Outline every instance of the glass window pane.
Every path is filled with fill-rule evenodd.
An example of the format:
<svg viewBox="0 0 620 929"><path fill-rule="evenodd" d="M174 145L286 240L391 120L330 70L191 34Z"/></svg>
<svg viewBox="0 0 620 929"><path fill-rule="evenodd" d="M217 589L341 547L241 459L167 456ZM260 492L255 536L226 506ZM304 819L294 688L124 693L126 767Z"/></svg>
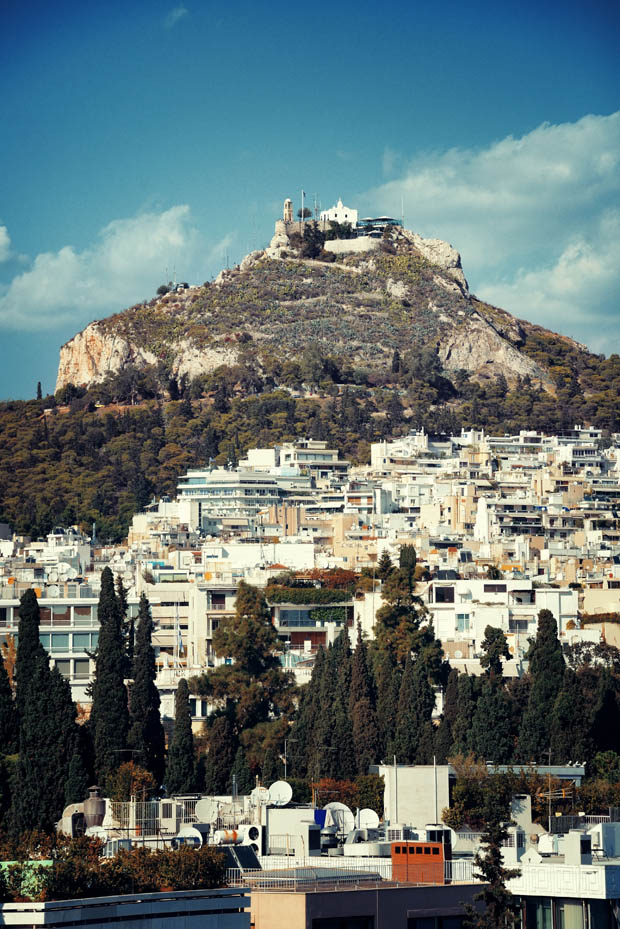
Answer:
<svg viewBox="0 0 620 929"><path fill-rule="evenodd" d="M89 670L90 663L88 659L76 659L74 662L74 673L75 677L88 680L89 676Z"/></svg>
<svg viewBox="0 0 620 929"><path fill-rule="evenodd" d="M90 633L73 633L73 648L78 650L90 649Z"/></svg>
<svg viewBox="0 0 620 929"><path fill-rule="evenodd" d="M51 639L51 646L53 651L67 651L69 648L69 633L53 633Z"/></svg>
<svg viewBox="0 0 620 929"><path fill-rule="evenodd" d="M56 660L55 664L58 669L63 676L69 679L71 671L71 661L68 659L62 659L60 660Z"/></svg>
<svg viewBox="0 0 620 929"><path fill-rule="evenodd" d="M91 634L91 648L95 650L98 644L99 632L95 632Z"/></svg>
<svg viewBox="0 0 620 929"><path fill-rule="evenodd" d="M40 641L42 645L45 649L49 651L50 647L50 633L41 633L40 636Z"/></svg>

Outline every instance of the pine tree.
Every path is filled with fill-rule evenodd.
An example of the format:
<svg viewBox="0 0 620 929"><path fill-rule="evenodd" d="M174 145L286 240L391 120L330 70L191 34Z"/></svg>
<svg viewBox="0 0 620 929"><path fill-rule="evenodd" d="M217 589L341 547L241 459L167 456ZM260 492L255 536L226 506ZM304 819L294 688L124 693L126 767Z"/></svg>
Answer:
<svg viewBox="0 0 620 929"><path fill-rule="evenodd" d="M208 753L205 766L205 792L211 795L226 794L229 788L230 774L235 758L238 745L235 735L233 724L226 714L214 718L208 730Z"/></svg>
<svg viewBox="0 0 620 929"><path fill-rule="evenodd" d="M156 673L155 656L152 644L153 625L149 602L144 593L140 597L134 666L134 680L130 690L128 745L133 751L140 766L150 771L159 785L162 781L165 768L165 737L160 715L160 699L158 690L155 684Z"/></svg>
<svg viewBox="0 0 620 929"><path fill-rule="evenodd" d="M373 683L368 665L366 645L362 637L360 624L358 624L357 645L353 656L349 708L352 725L352 733L356 764L358 774L366 774L369 765L378 763L380 759L380 741L375 708L375 696Z"/></svg>
<svg viewBox="0 0 620 929"><path fill-rule="evenodd" d="M165 784L167 795L191 793L195 789L196 779L196 763L189 702L189 688L186 680L182 678L179 682L175 698L175 723L169 748L165 776Z"/></svg>
<svg viewBox="0 0 620 929"><path fill-rule="evenodd" d="M103 785L107 777L126 759L123 755L127 748L128 712L126 688L124 682L124 675L126 655L121 623L121 612L115 593L112 571L106 567L101 574L101 588L98 610L100 629L98 647L95 660L95 673L92 688L92 705L90 721L95 755L95 774Z"/></svg>
<svg viewBox="0 0 620 929"><path fill-rule="evenodd" d="M388 552L384 549L382 552L377 565L376 574L379 579L383 581L389 576L394 569L394 565Z"/></svg>
<svg viewBox="0 0 620 929"><path fill-rule="evenodd" d="M5 755L12 754L17 751L18 739L18 720L15 702L4 662L0 656L0 752Z"/></svg>
<svg viewBox="0 0 620 929"><path fill-rule="evenodd" d="M243 747L240 744L237 751L231 773L231 793L232 791L232 776L235 776L236 789L238 794L243 796L249 795L254 786L251 773Z"/></svg>
<svg viewBox="0 0 620 929"><path fill-rule="evenodd" d="M518 760L525 761L541 761L546 757L550 746L551 732L550 728L555 702L562 688L565 668L565 663L557 632L557 623L552 613L548 610L541 610L539 614L537 634L528 654L532 684L527 707L522 720L519 737Z"/></svg>

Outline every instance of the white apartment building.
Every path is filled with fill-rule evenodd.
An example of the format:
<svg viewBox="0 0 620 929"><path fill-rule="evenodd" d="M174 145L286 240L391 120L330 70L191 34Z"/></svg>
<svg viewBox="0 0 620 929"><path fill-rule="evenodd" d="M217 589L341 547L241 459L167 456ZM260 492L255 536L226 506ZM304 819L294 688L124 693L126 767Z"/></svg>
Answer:
<svg viewBox="0 0 620 929"><path fill-rule="evenodd" d="M436 580L429 583L423 598L432 620L435 633L442 642L462 642L470 648L463 651L463 657L468 654L473 657L481 654L481 646L487 625L502 629L506 634L511 653L516 659L522 658L529 646L528 639L536 634L538 613L543 609L549 609L556 619L561 640L570 643L573 638L591 638L592 633L567 627L571 624L578 625L578 592L568 588L535 587L532 581L511 579L489 580L469 579ZM594 637L598 641L599 633Z"/></svg>

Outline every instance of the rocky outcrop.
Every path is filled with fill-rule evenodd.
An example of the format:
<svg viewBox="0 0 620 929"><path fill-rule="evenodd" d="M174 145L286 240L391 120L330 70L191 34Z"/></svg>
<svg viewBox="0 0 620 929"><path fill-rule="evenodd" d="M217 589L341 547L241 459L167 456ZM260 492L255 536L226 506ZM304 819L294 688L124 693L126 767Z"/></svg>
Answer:
<svg viewBox="0 0 620 929"><path fill-rule="evenodd" d="M423 257L449 274L460 286L463 293L468 294L470 290L462 269L460 253L449 244L439 239L426 239L415 233L404 229L401 234L412 244Z"/></svg>
<svg viewBox="0 0 620 929"><path fill-rule="evenodd" d="M520 352L498 333L492 325L475 312L468 320L466 325L458 327L444 337L439 344L438 353L445 368L454 371L462 369L479 376L496 377L503 373L509 383L520 377L528 375L545 383L551 383L548 374L530 358Z"/></svg>
<svg viewBox="0 0 620 929"><path fill-rule="evenodd" d="M79 386L103 381L109 373L116 373L128 364L135 364L139 366L154 364L157 360L155 355L132 344L123 337L105 328L99 322L93 322L61 347L56 391L70 383Z"/></svg>

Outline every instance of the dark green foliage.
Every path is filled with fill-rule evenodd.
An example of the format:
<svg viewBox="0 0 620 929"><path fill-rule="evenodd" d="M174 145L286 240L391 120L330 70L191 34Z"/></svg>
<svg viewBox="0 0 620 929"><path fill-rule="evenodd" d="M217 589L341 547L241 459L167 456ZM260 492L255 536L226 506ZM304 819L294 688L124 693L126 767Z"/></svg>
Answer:
<svg viewBox="0 0 620 929"><path fill-rule="evenodd" d="M387 550L383 550L377 564L376 574L379 579L383 581L387 578L394 568L391 558Z"/></svg>
<svg viewBox="0 0 620 929"><path fill-rule="evenodd" d="M476 757L498 764L503 764L512 760L514 747L511 731L511 708L500 679L494 675L482 681L481 690L471 724L469 745Z"/></svg>
<svg viewBox="0 0 620 929"><path fill-rule="evenodd" d="M315 751L320 709L320 696L322 681L327 665L327 657L324 647L320 646L316 654L311 679L301 690L296 719L291 730L291 737L288 748L289 758L289 765L298 777L304 777L313 771L310 760Z"/></svg>
<svg viewBox="0 0 620 929"><path fill-rule="evenodd" d="M152 641L153 625L149 602L144 593L140 597L134 664L134 679L130 689L128 746L132 751L132 756L139 765L152 773L157 783L161 785L165 767L165 737L160 715L160 699L158 690L155 684L156 672L155 657Z"/></svg>
<svg viewBox="0 0 620 929"><path fill-rule="evenodd" d="M20 788L14 792L12 816L14 832L20 833L30 829L52 830L64 807L65 789L70 762L77 744L77 733L75 723L76 709L71 700L69 684L56 669L50 670L46 656L35 661L26 690L23 714L20 721L19 754L15 779Z"/></svg>
<svg viewBox="0 0 620 929"><path fill-rule="evenodd" d="M204 789L207 794L214 795L228 793L230 785L230 775L236 755L238 743L234 730L234 725L227 715L223 714L212 718L208 728L208 752L205 764L205 782Z"/></svg>
<svg viewBox="0 0 620 929"><path fill-rule="evenodd" d="M518 750L519 759L525 761L535 760L541 763L546 756L550 746L551 730L550 730L555 702L562 687L565 668L565 664L557 632L557 623L552 613L547 610L541 610L538 617L537 635L529 650L529 670L532 680L532 684L527 707L521 723Z"/></svg>
<svg viewBox="0 0 620 929"><path fill-rule="evenodd" d="M379 757L385 757L394 737L396 724L399 693L400 691L402 672L391 652L380 652L375 648L373 651L375 675L377 686L377 721L380 740L379 745Z"/></svg>
<svg viewBox="0 0 620 929"><path fill-rule="evenodd" d="M375 709L375 690L368 663L366 644L361 633L361 626L358 625L357 643L352 662L351 684L349 694L349 708L352 725L352 732L357 771L362 772L366 771L369 765L378 763L380 759L381 745Z"/></svg>
<svg viewBox="0 0 620 929"><path fill-rule="evenodd" d="M101 588L98 610L100 629L98 646L95 661L95 673L92 688L92 709L89 723L91 728L95 755L95 771L98 781L103 784L118 766L126 760L128 721L127 693L124 681L124 672L126 665L126 653L122 630L121 611L115 593L112 571L106 567L101 574Z"/></svg>
<svg viewBox="0 0 620 929"><path fill-rule="evenodd" d="M474 859L477 870L476 876L487 885L474 899L481 901L484 905L484 910L480 913L469 907L467 925L473 929L507 929L514 925L517 911L517 905L512 895L506 888L506 881L520 875L519 869L509 869L504 866L502 856L502 844L508 837L507 826L509 819L509 808L510 794L506 780L499 775L495 775L486 779L483 798L483 820L485 824L481 846Z"/></svg>
<svg viewBox="0 0 620 929"><path fill-rule="evenodd" d="M89 783L88 774L84 762L82 753L77 746L71 756L67 771L67 779L65 783L65 796L64 801L65 805L81 802L87 797Z"/></svg>
<svg viewBox="0 0 620 929"><path fill-rule="evenodd" d="M135 637L135 627L133 615L128 615L128 610L127 591L119 574L116 580L116 594L121 614L122 633L123 637L126 657L125 670L125 677L129 678L133 677L133 668Z"/></svg>
<svg viewBox="0 0 620 929"><path fill-rule="evenodd" d="M12 754L17 750L18 736L18 719L16 707L7 672L3 661L0 656L0 754Z"/></svg>
<svg viewBox="0 0 620 929"><path fill-rule="evenodd" d="M405 574L410 589L412 589L414 585L414 578L417 561L417 556L414 546L405 544L401 547L399 555L399 567Z"/></svg>
<svg viewBox="0 0 620 929"><path fill-rule="evenodd" d="M243 747L239 744L235 758L231 773L231 793L232 789L233 774L235 777L236 790L238 795L248 795L252 790L254 785L251 773Z"/></svg>
<svg viewBox="0 0 620 929"><path fill-rule="evenodd" d="M20 719L24 717L26 697L29 689L29 683L33 675L35 666L39 661L48 662L48 656L40 642L39 631L40 616L38 603L34 590L29 589L22 596L20 600L17 650L15 671L16 693L17 708Z"/></svg>
<svg viewBox="0 0 620 929"><path fill-rule="evenodd" d="M593 751L592 724L593 713L584 695L578 675L573 669L566 667L562 686L554 705L551 726L551 738L552 764L566 764L572 760L586 761L591 759Z"/></svg>
<svg viewBox="0 0 620 929"><path fill-rule="evenodd" d="M406 764L415 764L419 736L418 729L418 721L415 716L416 706L416 684L411 656L407 655L399 693L394 739L388 750L389 755L395 755L399 763Z"/></svg>
<svg viewBox="0 0 620 929"><path fill-rule="evenodd" d="M489 625L485 629L485 637L481 644L482 649L484 653L480 660L481 666L487 670L490 675L502 677L502 658L509 659L511 657L505 634L500 628L496 628Z"/></svg>
<svg viewBox="0 0 620 929"><path fill-rule="evenodd" d="M276 718L291 709L291 694L293 682L290 674L282 669L278 654L282 647L272 622L269 610L262 591L241 581L237 591L235 616L221 623L212 639L217 656L233 658L233 664L220 666L209 673L193 680L192 687L195 691L208 697L232 717L237 736L245 729L250 729L271 717ZM234 706L230 700L230 694L235 694Z"/></svg>
<svg viewBox="0 0 620 929"><path fill-rule="evenodd" d="M182 678L179 682L175 698L175 723L169 747L165 777L165 784L167 795L191 793L196 788L196 763L189 702L189 688L186 680ZM226 773L227 777L230 770L230 765Z"/></svg>
<svg viewBox="0 0 620 929"><path fill-rule="evenodd" d="M453 742L453 754L467 755L471 748L471 725L475 708L475 697L474 684L471 677L466 674L459 674L457 685L457 695L456 699L457 711L452 724Z"/></svg>

